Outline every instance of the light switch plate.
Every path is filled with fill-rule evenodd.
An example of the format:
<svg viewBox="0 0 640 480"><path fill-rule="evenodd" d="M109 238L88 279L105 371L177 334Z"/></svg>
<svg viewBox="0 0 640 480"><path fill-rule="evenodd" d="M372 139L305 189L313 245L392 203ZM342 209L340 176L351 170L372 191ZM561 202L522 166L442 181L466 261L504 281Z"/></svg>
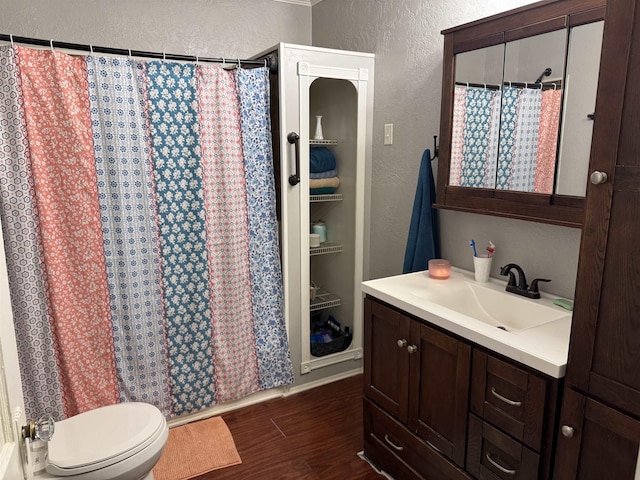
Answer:
<svg viewBox="0 0 640 480"><path fill-rule="evenodd" d="M384 145L392 145L393 143L393 124L391 123L389 124L385 124L384 127Z"/></svg>

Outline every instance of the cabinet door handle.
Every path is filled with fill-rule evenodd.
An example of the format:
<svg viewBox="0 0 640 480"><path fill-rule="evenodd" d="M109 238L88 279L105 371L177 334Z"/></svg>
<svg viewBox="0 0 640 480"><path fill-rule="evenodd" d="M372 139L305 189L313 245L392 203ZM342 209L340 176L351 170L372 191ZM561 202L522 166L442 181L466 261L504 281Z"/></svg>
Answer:
<svg viewBox="0 0 640 480"><path fill-rule="evenodd" d="M574 434L574 430L571 426L565 425L564 424L561 428L561 432L563 435L564 436L568 438L572 438Z"/></svg>
<svg viewBox="0 0 640 480"><path fill-rule="evenodd" d="M414 345L409 345L411 346L407 346L407 350L409 354L411 354L415 353L418 349L418 347Z"/></svg>
<svg viewBox="0 0 640 480"><path fill-rule="evenodd" d="M491 458L490 453L487 453L486 456L487 460L495 467L502 472L509 475L514 475L518 472L514 469L508 469L499 464Z"/></svg>
<svg viewBox="0 0 640 480"><path fill-rule="evenodd" d="M430 441L426 440L424 441L433 449L437 452L442 454L441 450L439 449L433 444Z"/></svg>
<svg viewBox="0 0 640 480"><path fill-rule="evenodd" d="M491 387L491 392L495 397L508 404L512 406L518 406L518 407L522 405L522 402L518 401L511 400L501 395L496 391L494 387Z"/></svg>
<svg viewBox="0 0 640 480"><path fill-rule="evenodd" d="M394 444L389 438L388 434L385 434L384 438L385 442L391 446L394 450L399 451L403 451L404 449L404 447Z"/></svg>
<svg viewBox="0 0 640 480"><path fill-rule="evenodd" d="M296 132L292 132L287 135L287 139L289 143L295 145L295 174L289 176L288 180L290 185L293 186L297 185L300 181L300 174L299 141L299 136Z"/></svg>
<svg viewBox="0 0 640 480"><path fill-rule="evenodd" d="M397 342L398 347L401 348L406 347L407 345L407 340L405 339L399 339Z"/></svg>

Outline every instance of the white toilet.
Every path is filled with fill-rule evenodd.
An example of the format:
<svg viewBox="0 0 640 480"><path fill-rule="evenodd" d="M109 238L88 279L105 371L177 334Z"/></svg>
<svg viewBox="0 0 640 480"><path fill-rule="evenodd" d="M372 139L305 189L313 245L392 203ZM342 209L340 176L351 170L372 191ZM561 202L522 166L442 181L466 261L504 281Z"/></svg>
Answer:
<svg viewBox="0 0 640 480"><path fill-rule="evenodd" d="M159 459L168 437L168 429L166 421L160 410L151 404L131 402L112 405L89 411L55 423L55 431L52 438L47 445L46 470L39 473L34 479L103 480L153 480L152 469Z"/></svg>

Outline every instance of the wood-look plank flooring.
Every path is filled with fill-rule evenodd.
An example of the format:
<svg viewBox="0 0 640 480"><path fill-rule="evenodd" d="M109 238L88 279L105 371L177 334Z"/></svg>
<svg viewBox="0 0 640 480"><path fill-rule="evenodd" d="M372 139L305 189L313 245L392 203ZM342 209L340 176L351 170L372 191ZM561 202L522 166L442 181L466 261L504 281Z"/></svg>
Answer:
<svg viewBox="0 0 640 480"><path fill-rule="evenodd" d="M384 478L376 473L369 465L358 457L356 453L363 449L362 400L362 374L285 398L272 400L256 405L233 411L222 415L232 434L243 464L222 469L200 476L198 480L361 480L380 480Z"/></svg>

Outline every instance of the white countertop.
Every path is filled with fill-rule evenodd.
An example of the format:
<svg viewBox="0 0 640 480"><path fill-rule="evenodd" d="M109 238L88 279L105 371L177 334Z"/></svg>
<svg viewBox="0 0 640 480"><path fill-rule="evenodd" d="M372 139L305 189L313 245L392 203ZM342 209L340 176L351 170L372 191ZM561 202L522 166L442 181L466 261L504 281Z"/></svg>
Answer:
<svg viewBox="0 0 640 480"><path fill-rule="evenodd" d="M468 340L555 378L564 378L567 361L571 323L571 312L553 304L553 300L560 297L543 293L541 299L534 300L521 297L525 309L528 302L556 309L562 318L534 327L508 332L448 308L415 294L416 289L441 288L445 282L475 282L472 272L452 267L451 277L446 280L431 279L426 271L366 281L361 284L363 292ZM491 278L490 282L479 284L484 287L503 292L507 283Z"/></svg>

